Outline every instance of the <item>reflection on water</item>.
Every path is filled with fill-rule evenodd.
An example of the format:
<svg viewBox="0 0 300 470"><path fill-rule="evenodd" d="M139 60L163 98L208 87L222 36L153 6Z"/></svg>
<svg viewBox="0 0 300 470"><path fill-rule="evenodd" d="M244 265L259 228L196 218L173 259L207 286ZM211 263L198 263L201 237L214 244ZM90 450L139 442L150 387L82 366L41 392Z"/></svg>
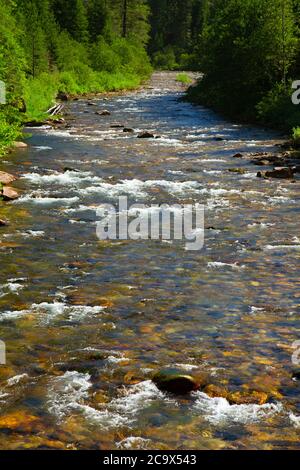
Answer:
<svg viewBox="0 0 300 470"><path fill-rule="evenodd" d="M9 162L1 163L1 170L18 174L21 178L16 184L23 192L20 200L0 208L2 214L10 219L10 226L0 229L0 337L7 346L7 365L0 367L0 448L189 449L297 448L300 424L299 381L292 379L292 345L299 337L299 182L274 180L266 181L256 178L257 169L246 159L232 159L236 152L273 151L278 138L269 131L228 123L208 110L178 101L182 91L171 75L155 74L153 88L113 97L108 102L100 98L94 100L99 109L110 109L111 117L99 117L84 99L69 105L73 118L66 129L38 129L33 131L29 149L12 155ZM119 195L127 195L131 203L160 204L204 203L206 207L206 245L201 252L188 252L182 242L134 241L107 242L96 239L95 209L99 204L117 202ZM265 405L231 404L223 397L211 398L199 391L188 397L171 397L159 392L151 380L154 371L171 364L196 373L207 372L212 382L232 391L258 390L268 393L269 401ZM135 138L137 133L146 129L161 137L148 140ZM135 135L109 126L119 123L135 130ZM227 170L239 167L241 174Z"/></svg>

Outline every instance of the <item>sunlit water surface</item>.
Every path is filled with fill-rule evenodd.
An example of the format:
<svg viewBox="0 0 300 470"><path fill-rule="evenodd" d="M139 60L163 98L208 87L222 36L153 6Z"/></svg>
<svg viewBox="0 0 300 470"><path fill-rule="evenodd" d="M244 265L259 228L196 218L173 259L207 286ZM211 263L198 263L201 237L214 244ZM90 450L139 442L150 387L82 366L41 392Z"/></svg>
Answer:
<svg viewBox="0 0 300 470"><path fill-rule="evenodd" d="M237 152L276 151L277 136L270 131L229 123L209 110L178 101L183 93L171 74L155 74L150 87L124 95L93 99L94 107L85 100L69 103L68 108L73 117L67 129L33 129L29 149L16 152L1 164L1 169L21 176L16 185L23 194L18 201L1 207L1 215L7 216L11 223L0 231L0 337L7 346L7 366L0 366L0 448L125 449L257 449L299 448L298 438L300 425L299 382L292 380L292 345L299 337L299 181L256 179L257 168L249 160L231 158ZM117 203L119 195L128 195L130 203L204 203L206 207L205 248L198 252L186 251L184 242L136 241L99 241L96 236L96 207L106 202ZM265 390L271 398L267 405L231 405L223 398L210 398L199 392L187 397L168 396L160 392L150 380L155 370L172 365L188 371L207 371L216 383L231 390ZM160 135L161 139L137 140L136 134L144 129ZM135 129L134 135L110 126L116 122ZM109 117L97 116L95 111L105 109L112 113ZM245 170L241 175L227 170L237 167ZM62 173L65 167L80 171ZM18 423L10 423L16 415Z"/></svg>

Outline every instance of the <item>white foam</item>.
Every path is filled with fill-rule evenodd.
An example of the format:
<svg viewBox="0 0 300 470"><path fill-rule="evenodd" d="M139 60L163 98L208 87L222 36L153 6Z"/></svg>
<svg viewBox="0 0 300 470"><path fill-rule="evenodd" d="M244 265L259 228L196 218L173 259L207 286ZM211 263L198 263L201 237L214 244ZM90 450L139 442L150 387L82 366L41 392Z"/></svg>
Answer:
<svg viewBox="0 0 300 470"><path fill-rule="evenodd" d="M289 417L290 421L295 428L300 428L300 416L297 416L291 412L289 415Z"/></svg>
<svg viewBox="0 0 300 470"><path fill-rule="evenodd" d="M139 450L146 450L148 449L150 444L151 444L151 440L147 439L144 439L140 437L135 437L131 436L115 444L118 449L125 450L132 450L130 449Z"/></svg>
<svg viewBox="0 0 300 470"><path fill-rule="evenodd" d="M40 151L53 150L53 148L49 146L36 146L32 147L37 151Z"/></svg>
<svg viewBox="0 0 300 470"><path fill-rule="evenodd" d="M28 379L29 377L27 373L25 373L23 374L17 375L8 379L7 381L7 385L10 387L20 383L21 382Z"/></svg>
<svg viewBox="0 0 300 470"><path fill-rule="evenodd" d="M87 399L89 394L88 392L92 385L90 381L91 378L89 374L85 374L74 371L68 371L62 376L58 377L53 380L48 393L48 411L53 414L60 420L61 420L78 408L83 400Z"/></svg>
<svg viewBox="0 0 300 470"><path fill-rule="evenodd" d="M256 423L269 418L279 413L283 410L283 406L280 403L259 405L251 404L232 405L224 398L211 398L203 392L194 392L194 396L197 398L194 407L196 411L201 413L206 420L215 425L227 425L231 423L247 424Z"/></svg>
<svg viewBox="0 0 300 470"><path fill-rule="evenodd" d="M80 184L84 182L92 183L104 181L100 178L92 175L88 172L82 172L68 171L64 173L56 173L45 175L41 175L37 173L29 173L23 175L23 179L28 180L33 184L40 185L51 185L55 184L64 186L69 185L76 185Z"/></svg>
<svg viewBox="0 0 300 470"><path fill-rule="evenodd" d="M300 244L298 245L266 245L264 248L264 250L269 251L289 251L300 250Z"/></svg>
<svg viewBox="0 0 300 470"><path fill-rule="evenodd" d="M240 265L237 263L233 263L215 262L209 262L208 264L208 268L213 269L226 268L230 268L234 270L240 270L245 269L245 267L244 265Z"/></svg>
<svg viewBox="0 0 300 470"><path fill-rule="evenodd" d="M33 194L28 194L24 196L13 202L16 204L29 203L40 205L52 206L69 205L71 205L76 203L79 201L79 197L66 198L44 197L36 197L35 198Z"/></svg>
<svg viewBox="0 0 300 470"><path fill-rule="evenodd" d="M24 285L14 281L10 282L9 280L9 282L5 284L0 286L0 298L5 296L11 293L13 294L17 294L18 295L20 290L21 291L24 287ZM0 315L1 317L1 313Z"/></svg>
<svg viewBox="0 0 300 470"><path fill-rule="evenodd" d="M96 315L102 312L106 308L99 306L94 307L86 306L70 306L58 301L51 303L44 302L39 304L32 304L31 308L29 309L17 311L7 311L1 314L0 315L0 321L7 320L16 320L28 315L33 315L38 316L42 324L47 324L57 317L62 315L66 321L81 321L90 316Z"/></svg>
<svg viewBox="0 0 300 470"><path fill-rule="evenodd" d="M254 314L259 313L264 312L264 308L252 306L249 307L250 311L249 313L253 315L256 315Z"/></svg>

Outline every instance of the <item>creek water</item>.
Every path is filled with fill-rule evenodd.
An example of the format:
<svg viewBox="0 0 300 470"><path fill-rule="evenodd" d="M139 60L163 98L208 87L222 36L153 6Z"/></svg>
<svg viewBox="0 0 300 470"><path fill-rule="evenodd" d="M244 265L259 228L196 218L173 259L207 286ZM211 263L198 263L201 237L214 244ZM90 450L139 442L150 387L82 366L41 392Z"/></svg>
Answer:
<svg viewBox="0 0 300 470"><path fill-rule="evenodd" d="M300 422L299 381L292 379L293 342L299 339L299 181L258 179L257 168L247 159L232 158L235 153L276 152L279 137L271 131L228 122L208 109L180 101L184 91L172 73L155 73L149 85L138 91L92 99L93 106L85 99L68 103L68 126L57 129L42 128L30 130L29 147L15 152L1 162L1 170L20 176L16 184L22 195L16 202L1 204L1 214L11 221L0 233L0 339L6 343L6 365L0 366L0 449L54 448L63 449L263 449L298 448ZM130 203L203 203L205 207L205 245L202 251L186 251L184 241L99 241L96 235L96 208L103 203L117 203L119 195L127 195ZM231 404L223 397L212 398L199 391L179 398L160 392L150 380L154 372L169 365L196 374L206 372L214 383L233 392L251 390L267 392L269 399L265 405ZM159 139L136 139L137 133L147 130L159 134ZM135 133L124 133L122 128L111 128L116 122L133 129ZM108 109L111 116L98 116L94 111ZM239 167L240 173L227 170Z"/></svg>

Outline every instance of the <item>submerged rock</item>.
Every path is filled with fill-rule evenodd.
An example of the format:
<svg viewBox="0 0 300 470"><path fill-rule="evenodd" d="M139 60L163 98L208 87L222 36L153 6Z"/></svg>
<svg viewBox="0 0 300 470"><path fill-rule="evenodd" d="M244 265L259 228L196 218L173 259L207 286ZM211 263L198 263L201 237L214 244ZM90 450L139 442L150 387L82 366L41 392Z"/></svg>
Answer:
<svg viewBox="0 0 300 470"><path fill-rule="evenodd" d="M162 391L169 392L175 394L186 394L199 389L200 385L197 380L193 377L175 369L166 369L157 373L152 379L155 385Z"/></svg>
<svg viewBox="0 0 300 470"><path fill-rule="evenodd" d="M269 398L267 393L260 391L250 391L248 392L238 392L230 393L227 398L230 404L242 405L243 404L250 404L263 405L267 403Z"/></svg>
<svg viewBox="0 0 300 470"><path fill-rule="evenodd" d="M156 137L154 136L155 135L149 132L144 132L138 135L139 140L140 139L148 139Z"/></svg>
<svg viewBox="0 0 300 470"><path fill-rule="evenodd" d="M3 430L19 432L26 432L31 433L38 430L36 429L40 427L40 421L39 417L32 415L28 414L24 411L20 410L20 411L13 412L6 415L0 417L0 429Z"/></svg>
<svg viewBox="0 0 300 470"><path fill-rule="evenodd" d="M124 128L123 131L125 133L134 133L134 129L130 128Z"/></svg>
<svg viewBox="0 0 300 470"><path fill-rule="evenodd" d="M9 184L11 183L17 179L15 176L5 172L0 171L0 183L5 184L3 185Z"/></svg>

